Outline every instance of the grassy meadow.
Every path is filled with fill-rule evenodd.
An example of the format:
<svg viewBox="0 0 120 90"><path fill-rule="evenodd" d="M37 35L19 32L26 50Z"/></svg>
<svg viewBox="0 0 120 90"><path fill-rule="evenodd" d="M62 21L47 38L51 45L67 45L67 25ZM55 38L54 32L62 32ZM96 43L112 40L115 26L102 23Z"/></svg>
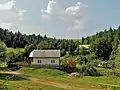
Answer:
<svg viewBox="0 0 120 90"><path fill-rule="evenodd" d="M31 81L27 79L17 76L15 76L12 78L8 79L6 78L8 78L13 76L12 74L0 74L0 84L4 83L4 81L5 81L7 82L4 84L9 88L12 88L12 90L16 90L18 87L18 90L22 90L21 89L25 90L29 90L33 89L33 90L37 88L39 90L39 89L46 90L61 90L61 87L54 86L47 84L46 83L48 82L59 83L63 85L71 86L77 88L83 88L83 90L104 90L106 87L110 89L108 90L120 90L120 79L119 77L111 76L101 76L97 77L91 76L85 76L78 78L72 78L67 76L67 72L66 74L65 72L54 69L38 68L22 68L19 70L15 72L17 72L23 74L24 76L33 78L38 79L38 83L37 81ZM119 88L117 89L113 89L114 87ZM75 90L80 90L78 89L72 89ZM44 82L44 83L40 83L43 82ZM6 79L8 80L7 81L6 80Z"/></svg>
<svg viewBox="0 0 120 90"><path fill-rule="evenodd" d="M106 76L101 76L97 77L93 76L86 76L79 78L69 78L66 73L62 72L58 70L47 69L41 68L43 69L35 68L23 68L18 71L19 72L35 77L44 79L45 79L49 81L51 81L52 79L52 81L64 83L68 85L72 85L72 86L76 87L76 86L80 88L82 87L83 88L87 86L88 88L92 88L91 85L97 89L103 88L103 87L107 86L112 88L113 87L117 87L119 88L118 90L120 89L119 87L120 87L119 84L120 86L120 78L113 76L108 76L110 77Z"/></svg>
<svg viewBox="0 0 120 90"><path fill-rule="evenodd" d="M37 90L42 90L40 89L49 90L58 90L61 88L51 86L38 83L35 83L26 79L19 76L18 75L8 74L1 73L0 76L0 90L4 87L8 88L6 89L9 90L32 90L30 89L34 90L32 89Z"/></svg>

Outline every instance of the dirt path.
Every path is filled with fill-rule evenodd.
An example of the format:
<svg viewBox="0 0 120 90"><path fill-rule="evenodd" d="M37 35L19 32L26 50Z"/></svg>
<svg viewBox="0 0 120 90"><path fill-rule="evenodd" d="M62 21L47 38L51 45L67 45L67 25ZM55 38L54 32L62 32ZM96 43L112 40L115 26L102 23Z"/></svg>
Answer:
<svg viewBox="0 0 120 90"><path fill-rule="evenodd" d="M64 84L54 82L46 81L48 82L35 78L29 78L29 80L31 80L33 82L42 84L46 85L53 86L66 89L71 89L71 87Z"/></svg>
<svg viewBox="0 0 120 90"><path fill-rule="evenodd" d="M27 78L29 80L35 83L38 83L38 84L48 85L48 86L54 86L54 87L57 87L62 89L65 89L65 90L96 90L96 89L85 89L85 88L80 88L80 87L70 86L64 83L55 82L55 81L54 82L53 81L47 81L43 79L34 78L34 77L27 77L23 75L21 73L17 73L17 72L0 72L0 73L2 73L2 74L14 74L15 75L21 76L21 77L26 79ZM98 89L97 90L98 90Z"/></svg>

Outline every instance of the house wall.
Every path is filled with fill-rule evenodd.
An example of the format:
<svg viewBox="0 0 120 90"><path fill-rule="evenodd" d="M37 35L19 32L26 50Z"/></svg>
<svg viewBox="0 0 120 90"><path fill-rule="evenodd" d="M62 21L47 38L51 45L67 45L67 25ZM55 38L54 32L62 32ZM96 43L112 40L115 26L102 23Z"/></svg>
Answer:
<svg viewBox="0 0 120 90"><path fill-rule="evenodd" d="M59 67L59 58L33 58L33 62L30 64L37 65L54 65L52 66L56 65L54 66L58 65ZM42 60L42 63L38 63L38 60ZM55 60L55 63L51 63L51 60Z"/></svg>

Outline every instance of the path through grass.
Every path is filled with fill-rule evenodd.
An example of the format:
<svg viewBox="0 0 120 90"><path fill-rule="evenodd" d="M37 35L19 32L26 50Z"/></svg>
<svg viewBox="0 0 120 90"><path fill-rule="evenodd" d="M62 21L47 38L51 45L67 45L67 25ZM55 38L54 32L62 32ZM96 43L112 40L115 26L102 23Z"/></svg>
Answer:
<svg viewBox="0 0 120 90"><path fill-rule="evenodd" d="M20 77L19 73L13 72L0 72L0 90L1 90L2 87L5 86L9 89L12 90L32 90L30 89L34 90L32 89L37 90L42 90L40 89L49 90L60 90L60 88L54 86L43 84L45 83L41 84L43 83L37 83L33 80L31 79L33 78L28 77L28 79L24 78L25 77Z"/></svg>

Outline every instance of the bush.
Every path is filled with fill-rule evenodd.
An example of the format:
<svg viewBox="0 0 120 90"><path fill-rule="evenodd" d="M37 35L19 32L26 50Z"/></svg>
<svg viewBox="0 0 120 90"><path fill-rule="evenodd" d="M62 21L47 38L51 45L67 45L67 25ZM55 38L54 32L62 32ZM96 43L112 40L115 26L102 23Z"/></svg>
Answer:
<svg viewBox="0 0 120 90"><path fill-rule="evenodd" d="M5 62L9 61L8 60L7 58L6 51L7 47L5 43L0 41L0 63Z"/></svg>
<svg viewBox="0 0 120 90"><path fill-rule="evenodd" d="M85 64L89 61L90 58L87 56L78 56L76 59L77 61L80 65Z"/></svg>
<svg viewBox="0 0 120 90"><path fill-rule="evenodd" d="M103 68L110 69L111 68L109 64L107 63L103 63L102 66Z"/></svg>
<svg viewBox="0 0 120 90"><path fill-rule="evenodd" d="M60 70L65 71L63 72L71 73L75 71L76 67L73 67L61 65Z"/></svg>
<svg viewBox="0 0 120 90"><path fill-rule="evenodd" d="M103 76L103 74L102 73L97 71L94 67L90 66L83 66L82 68L82 72L84 76Z"/></svg>
<svg viewBox="0 0 120 90"><path fill-rule="evenodd" d="M100 60L98 59L93 59L95 60L91 60L90 63L92 66L98 67L99 63L100 65Z"/></svg>
<svg viewBox="0 0 120 90"><path fill-rule="evenodd" d="M8 64L19 62L24 61L24 56L25 58L24 54L25 53L20 51L16 53L15 52L11 52L7 53L7 54L8 60L9 58Z"/></svg>
<svg viewBox="0 0 120 90"><path fill-rule="evenodd" d="M68 57L70 58L65 58L61 59L61 68L60 69L68 73L70 73L74 72L74 71L76 67L76 60L72 57Z"/></svg>
<svg viewBox="0 0 120 90"><path fill-rule="evenodd" d="M73 71L80 73L82 73L82 69L80 68L75 68L75 70Z"/></svg>

